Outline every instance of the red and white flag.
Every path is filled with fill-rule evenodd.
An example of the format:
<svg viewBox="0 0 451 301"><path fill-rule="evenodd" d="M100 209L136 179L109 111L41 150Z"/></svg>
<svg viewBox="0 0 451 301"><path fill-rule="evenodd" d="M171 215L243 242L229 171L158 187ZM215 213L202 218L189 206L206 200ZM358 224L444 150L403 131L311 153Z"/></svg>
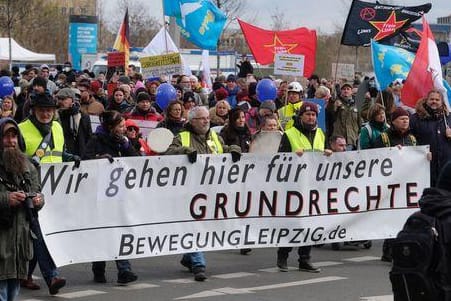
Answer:
<svg viewBox="0 0 451 301"><path fill-rule="evenodd" d="M315 67L317 40L316 31L303 27L291 30L276 31L266 30L247 23L238 19L239 23L248 45L256 61L257 62L263 65L267 65L273 63L275 59L275 54L279 53L296 54L301 54L305 56L304 65L304 76L308 77L314 72Z"/></svg>
<svg viewBox="0 0 451 301"><path fill-rule="evenodd" d="M419 100L426 96L431 89L436 89L442 92L446 106L449 108L449 104L447 95L447 91L443 84L443 77L438 49L431 30L424 16L423 17L423 31L421 41L413 63L402 90L402 99L403 103L410 107L414 108L418 100Z"/></svg>

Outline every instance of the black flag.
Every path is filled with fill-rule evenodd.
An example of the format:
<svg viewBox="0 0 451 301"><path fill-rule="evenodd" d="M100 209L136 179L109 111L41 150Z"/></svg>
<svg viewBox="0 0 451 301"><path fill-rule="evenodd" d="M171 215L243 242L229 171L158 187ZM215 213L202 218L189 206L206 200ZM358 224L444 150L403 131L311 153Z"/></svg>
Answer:
<svg viewBox="0 0 451 301"><path fill-rule="evenodd" d="M406 29L401 31L393 36L381 40L378 42L385 45L389 45L405 49L406 50L415 53L417 52L421 39L422 31L417 29L412 26Z"/></svg>
<svg viewBox="0 0 451 301"><path fill-rule="evenodd" d="M432 4L429 3L417 6L399 6L365 2L358 0L353 0L346 22L341 42L342 45L357 46L369 46L371 38L378 41L392 36L409 27L409 25L431 9Z"/></svg>

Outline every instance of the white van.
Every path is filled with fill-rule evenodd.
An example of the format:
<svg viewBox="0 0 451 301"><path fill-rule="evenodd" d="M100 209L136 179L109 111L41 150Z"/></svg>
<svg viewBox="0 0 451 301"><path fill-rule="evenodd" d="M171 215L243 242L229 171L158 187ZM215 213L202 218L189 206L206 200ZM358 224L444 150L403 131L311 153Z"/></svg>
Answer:
<svg viewBox="0 0 451 301"><path fill-rule="evenodd" d="M94 62L94 63L92 66L90 71L94 73L96 77L97 77L100 72L103 72L105 75L107 72L107 60L103 59L102 59ZM136 68L136 72L141 73L141 64L139 61L135 60L130 60L129 63L129 65L133 64Z"/></svg>

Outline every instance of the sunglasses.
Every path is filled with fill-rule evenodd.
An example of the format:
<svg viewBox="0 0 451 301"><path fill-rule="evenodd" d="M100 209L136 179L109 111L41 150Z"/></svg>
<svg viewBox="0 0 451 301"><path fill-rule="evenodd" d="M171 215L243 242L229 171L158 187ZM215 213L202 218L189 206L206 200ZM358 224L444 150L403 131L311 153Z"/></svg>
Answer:
<svg viewBox="0 0 451 301"><path fill-rule="evenodd" d="M137 129L134 127L128 127L127 130L128 131L132 132L133 131L137 132Z"/></svg>

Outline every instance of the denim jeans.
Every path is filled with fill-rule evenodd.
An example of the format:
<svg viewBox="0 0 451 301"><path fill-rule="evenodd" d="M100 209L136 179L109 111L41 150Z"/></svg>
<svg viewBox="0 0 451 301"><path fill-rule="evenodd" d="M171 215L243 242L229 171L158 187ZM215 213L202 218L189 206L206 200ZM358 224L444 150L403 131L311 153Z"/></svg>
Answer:
<svg viewBox="0 0 451 301"><path fill-rule="evenodd" d="M11 301L15 299L18 296L20 287L20 283L18 279L8 279L6 280L0 280L0 301Z"/></svg>
<svg viewBox="0 0 451 301"><path fill-rule="evenodd" d="M32 232L36 235L36 239L33 239L34 258L30 261L28 275L30 278L36 266L36 262L38 263L42 274L47 284L49 284L54 277L58 276L58 272L55 264L50 254L44 241L41 229L39 223L38 219L33 219L30 225Z"/></svg>
<svg viewBox="0 0 451 301"><path fill-rule="evenodd" d="M303 247L299 247L298 249L299 261L308 261L310 260L311 246L305 246ZM278 255L279 257L287 259L289 255L289 252L291 252L293 248L291 247L280 247L278 250Z"/></svg>
<svg viewBox="0 0 451 301"><path fill-rule="evenodd" d="M92 265L92 270L94 274L100 275L105 273L106 262L104 261L99 261L97 262L93 262ZM127 271L131 271L131 266L129 261L127 260L117 260L115 261L117 269L119 273Z"/></svg>
<svg viewBox="0 0 451 301"><path fill-rule="evenodd" d="M197 267L206 267L206 261L203 252L195 252L191 253L187 253L183 255L183 261L190 262L192 268Z"/></svg>

